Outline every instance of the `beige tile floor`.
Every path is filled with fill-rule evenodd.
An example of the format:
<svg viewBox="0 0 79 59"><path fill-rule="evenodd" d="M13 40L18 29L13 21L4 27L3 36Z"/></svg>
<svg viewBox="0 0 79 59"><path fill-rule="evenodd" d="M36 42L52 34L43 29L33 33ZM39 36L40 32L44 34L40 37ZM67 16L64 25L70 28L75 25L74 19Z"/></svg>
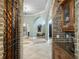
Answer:
<svg viewBox="0 0 79 59"><path fill-rule="evenodd" d="M49 43L44 39L41 38L41 39L30 40L31 39L24 39L23 43L24 42L28 42L29 41L29 43L28 44L24 43L23 46L23 59L53 59L51 57L52 53L50 52L52 52L51 47L51 43Z"/></svg>

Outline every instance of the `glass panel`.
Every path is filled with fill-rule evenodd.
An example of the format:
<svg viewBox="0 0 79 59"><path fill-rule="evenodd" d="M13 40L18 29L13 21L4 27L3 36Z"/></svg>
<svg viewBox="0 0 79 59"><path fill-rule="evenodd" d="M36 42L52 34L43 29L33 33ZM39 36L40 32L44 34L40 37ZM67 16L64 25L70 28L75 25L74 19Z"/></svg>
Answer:
<svg viewBox="0 0 79 59"><path fill-rule="evenodd" d="M70 16L69 11L70 11L69 8L69 4L68 2L65 6L64 13L64 24L67 25L65 24L69 23L69 14Z"/></svg>

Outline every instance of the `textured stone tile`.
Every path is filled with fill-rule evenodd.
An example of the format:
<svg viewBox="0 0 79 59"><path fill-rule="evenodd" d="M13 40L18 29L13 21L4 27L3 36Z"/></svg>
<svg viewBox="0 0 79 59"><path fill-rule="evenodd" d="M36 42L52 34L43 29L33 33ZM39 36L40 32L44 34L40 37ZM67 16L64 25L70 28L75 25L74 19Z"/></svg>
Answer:
<svg viewBox="0 0 79 59"><path fill-rule="evenodd" d="M47 42L37 44L39 43L36 43L32 42L35 44L29 45L25 45L24 43L23 50L23 59L28 59L26 58L31 59L51 59L51 53L52 55L51 51L52 52L51 48L51 44L47 43ZM39 41L41 40L36 40Z"/></svg>

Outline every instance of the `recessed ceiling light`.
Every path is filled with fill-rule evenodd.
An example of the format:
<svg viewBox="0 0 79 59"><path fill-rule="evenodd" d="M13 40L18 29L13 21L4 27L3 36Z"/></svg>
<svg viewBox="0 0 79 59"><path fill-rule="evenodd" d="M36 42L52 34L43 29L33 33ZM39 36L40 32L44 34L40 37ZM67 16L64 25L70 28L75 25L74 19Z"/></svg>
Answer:
<svg viewBox="0 0 79 59"><path fill-rule="evenodd" d="M30 12L34 10L31 6L27 5L24 6L24 11L26 12Z"/></svg>

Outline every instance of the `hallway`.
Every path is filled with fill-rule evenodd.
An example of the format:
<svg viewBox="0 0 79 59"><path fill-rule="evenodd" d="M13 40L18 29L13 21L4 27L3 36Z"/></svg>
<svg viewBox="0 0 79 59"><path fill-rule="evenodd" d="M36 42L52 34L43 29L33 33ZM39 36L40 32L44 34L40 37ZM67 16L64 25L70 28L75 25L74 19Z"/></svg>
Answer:
<svg viewBox="0 0 79 59"><path fill-rule="evenodd" d="M79 0L0 0L0 59L79 59Z"/></svg>

